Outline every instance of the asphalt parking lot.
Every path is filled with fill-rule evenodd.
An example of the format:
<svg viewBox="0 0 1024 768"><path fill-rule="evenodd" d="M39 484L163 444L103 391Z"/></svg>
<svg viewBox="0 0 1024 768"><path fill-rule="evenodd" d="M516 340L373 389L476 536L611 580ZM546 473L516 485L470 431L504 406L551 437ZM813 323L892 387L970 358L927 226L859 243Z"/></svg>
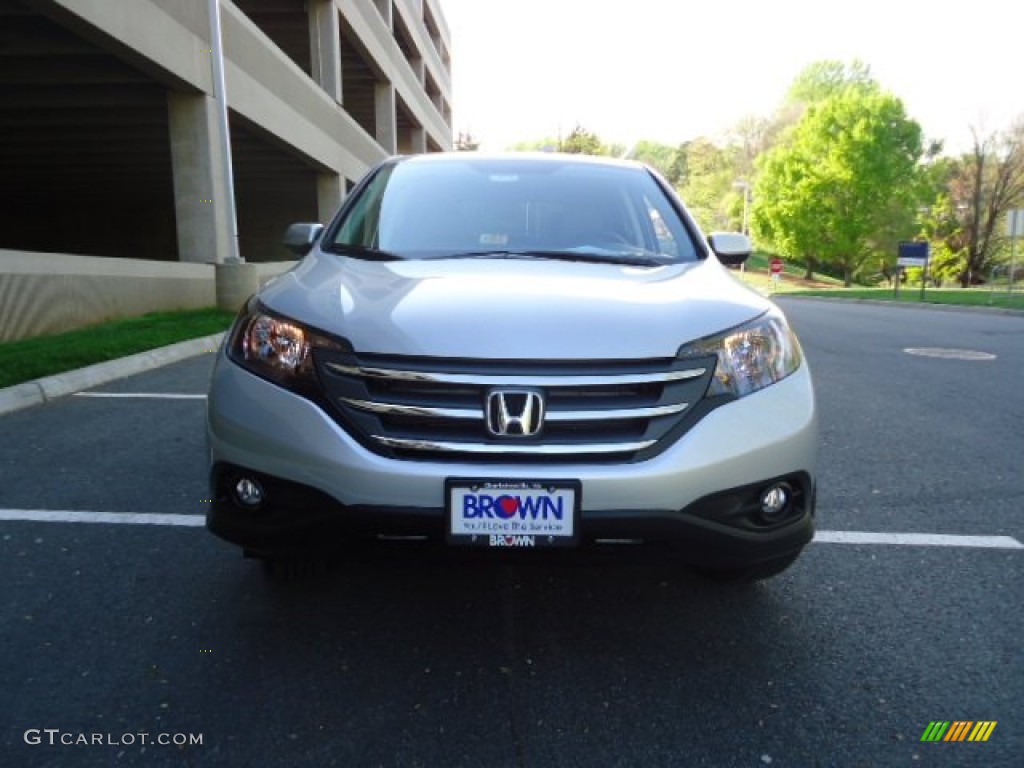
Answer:
<svg viewBox="0 0 1024 768"><path fill-rule="evenodd" d="M4 714L0 765L513 766L1021 766L1024 752L1024 317L783 300L815 374L822 415L819 536L793 568L777 579L750 587L718 586L666 565L470 563L389 550L351 558L319 580L286 586L265 580L259 567L200 527L206 496L202 397L213 356L207 354L0 418L0 709ZM985 742L920 740L934 721L996 723Z"/></svg>

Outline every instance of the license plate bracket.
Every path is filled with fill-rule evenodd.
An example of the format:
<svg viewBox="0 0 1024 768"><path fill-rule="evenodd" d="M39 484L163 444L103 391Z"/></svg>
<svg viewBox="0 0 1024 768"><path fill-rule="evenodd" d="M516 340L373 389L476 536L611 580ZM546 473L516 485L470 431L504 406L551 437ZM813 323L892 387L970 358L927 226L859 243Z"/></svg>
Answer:
<svg viewBox="0 0 1024 768"><path fill-rule="evenodd" d="M573 547L578 544L580 511L581 485L578 480L529 480L448 478L445 487L446 511L446 535L449 545L498 548L528 548Z"/></svg>

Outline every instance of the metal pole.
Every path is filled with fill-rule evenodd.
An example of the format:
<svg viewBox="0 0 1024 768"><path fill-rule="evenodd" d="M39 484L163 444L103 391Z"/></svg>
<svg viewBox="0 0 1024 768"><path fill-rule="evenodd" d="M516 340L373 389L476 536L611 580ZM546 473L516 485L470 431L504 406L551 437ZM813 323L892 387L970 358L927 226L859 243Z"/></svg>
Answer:
<svg viewBox="0 0 1024 768"><path fill-rule="evenodd" d="M1024 213L1021 209L1016 209L1010 212L1011 221L1009 225L1011 244L1011 254L1010 269L1008 277L1008 301L1012 301L1013 288L1015 268L1015 248L1018 232L1024 223L1019 219Z"/></svg>
<svg viewBox="0 0 1024 768"><path fill-rule="evenodd" d="M928 273L928 268L930 260L930 243L927 243L924 264L922 265L920 297L920 301L924 302L925 296L925 292Z"/></svg>
<svg viewBox="0 0 1024 768"><path fill-rule="evenodd" d="M743 186L744 198L742 232L745 236L749 237L749 219L748 217L750 193L750 185L748 181ZM745 261L740 263L740 271L741 275L745 274Z"/></svg>
<svg viewBox="0 0 1024 768"><path fill-rule="evenodd" d="M1008 300L1012 301L1014 279L1015 267L1015 253L1016 237L1011 237L1011 254L1010 269L1008 279Z"/></svg>
<svg viewBox="0 0 1024 768"><path fill-rule="evenodd" d="M225 202L230 230L228 262L233 263L243 261L239 251L237 220L233 180L232 160L223 58L223 50L220 17L220 0L207 0L211 38L214 98L218 105L218 114L220 126L222 170L227 198Z"/></svg>
<svg viewBox="0 0 1024 768"><path fill-rule="evenodd" d="M743 189L744 193L744 201L743 214L742 231L744 235L749 235L749 214L750 188L749 183L745 184Z"/></svg>

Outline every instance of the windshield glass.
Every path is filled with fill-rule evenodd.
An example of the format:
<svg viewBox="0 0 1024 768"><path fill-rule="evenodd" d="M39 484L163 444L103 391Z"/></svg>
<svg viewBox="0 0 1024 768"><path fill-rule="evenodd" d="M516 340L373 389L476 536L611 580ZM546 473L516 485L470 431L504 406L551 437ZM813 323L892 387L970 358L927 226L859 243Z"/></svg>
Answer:
<svg viewBox="0 0 1024 768"><path fill-rule="evenodd" d="M579 256L645 265L696 260L698 252L693 237L655 179L642 168L560 161L555 158L475 158L470 156L442 161L402 162L383 166L347 207L344 220L323 247L343 251L345 246L361 246L408 259L496 256L511 257L543 254L547 258Z"/></svg>

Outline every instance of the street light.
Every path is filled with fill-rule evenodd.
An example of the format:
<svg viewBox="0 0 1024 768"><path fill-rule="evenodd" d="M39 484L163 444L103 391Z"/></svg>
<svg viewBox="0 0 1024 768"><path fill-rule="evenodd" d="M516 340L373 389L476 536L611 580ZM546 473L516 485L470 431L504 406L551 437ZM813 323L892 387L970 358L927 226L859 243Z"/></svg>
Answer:
<svg viewBox="0 0 1024 768"><path fill-rule="evenodd" d="M741 232L745 235L749 235L749 219L748 217L751 189L749 182L742 180L737 180L732 183L732 189L743 189L743 208Z"/></svg>
<svg viewBox="0 0 1024 768"><path fill-rule="evenodd" d="M749 183L745 180L737 180L732 183L732 189L743 189L743 207L741 231L745 236L749 236L748 215L751 189ZM740 264L740 271L742 275L745 271L745 262Z"/></svg>

